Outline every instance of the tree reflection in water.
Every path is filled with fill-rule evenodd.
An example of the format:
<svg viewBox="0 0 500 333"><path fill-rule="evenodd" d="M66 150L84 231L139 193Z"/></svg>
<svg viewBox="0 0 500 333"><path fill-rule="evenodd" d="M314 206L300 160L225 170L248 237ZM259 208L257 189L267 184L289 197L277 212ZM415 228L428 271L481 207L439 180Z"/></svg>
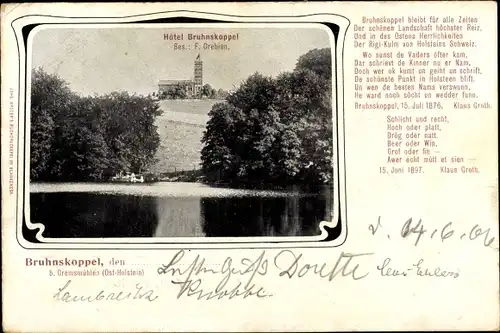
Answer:
<svg viewBox="0 0 500 333"><path fill-rule="evenodd" d="M30 198L30 214L32 223L41 223L45 225L44 238L58 238L87 237L91 238L110 237L151 237L158 222L156 211L156 202L154 197L122 195L108 195L93 193L69 193L60 192L56 193L31 193Z"/></svg>
<svg viewBox="0 0 500 333"><path fill-rule="evenodd" d="M201 198L202 215L204 223L203 228L207 236L231 237L240 236L311 236L320 234L319 223L325 220L330 220L332 215L328 213L330 207L325 196L316 195L312 196L268 197L242 197L220 198Z"/></svg>
<svg viewBox="0 0 500 333"><path fill-rule="evenodd" d="M311 236L320 234L319 223L324 220L331 220L331 191L312 194L287 193L277 196L260 195L260 193L243 196L191 196L187 197L165 196L150 196L103 194L90 192L80 193L59 192L51 193L31 193L30 198L31 223L41 223L45 226L44 237L53 238L90 237L94 238L115 237L185 237L292 236Z"/></svg>

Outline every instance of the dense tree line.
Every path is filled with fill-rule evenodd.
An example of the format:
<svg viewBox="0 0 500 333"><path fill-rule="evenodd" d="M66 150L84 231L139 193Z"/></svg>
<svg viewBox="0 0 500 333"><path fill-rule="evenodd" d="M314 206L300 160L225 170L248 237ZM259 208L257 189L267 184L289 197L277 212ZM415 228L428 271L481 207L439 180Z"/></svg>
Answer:
<svg viewBox="0 0 500 333"><path fill-rule="evenodd" d="M168 86L158 93L159 100L160 99L183 99L187 98L187 94L185 89L183 85L179 84L177 84L172 86Z"/></svg>
<svg viewBox="0 0 500 333"><path fill-rule="evenodd" d="M159 99L187 99L188 97L186 90L184 86L180 84L175 85L166 87L163 91L159 91L157 95L154 92L153 96L158 96ZM201 93L199 97L203 98L212 99L224 99L228 96L228 92L222 89L217 90L213 88L210 84L206 84L202 86Z"/></svg>
<svg viewBox="0 0 500 333"><path fill-rule="evenodd" d="M295 69L291 72L285 72L274 78L255 73L246 79L239 88L228 96L225 101L214 105L209 114L209 120L202 140L203 146L201 154L202 169L208 180L247 185L272 184L276 185L299 184L315 185L332 183L333 173L333 144L331 62L330 49L315 49L299 57Z"/></svg>
<svg viewBox="0 0 500 333"><path fill-rule="evenodd" d="M218 90L214 88L209 84L205 84L202 88L202 93L201 91L202 98L215 99L224 99L228 96L228 92L222 89L218 89Z"/></svg>
<svg viewBox="0 0 500 333"><path fill-rule="evenodd" d="M115 92L101 96L83 97L71 91L67 83L54 74L49 74L40 69L34 69L32 75L31 106L31 145L30 150L31 180L48 181L88 181L103 180L119 172L142 172L154 162L154 156L161 140L154 125L155 118L161 114L158 104L153 98L128 94L124 92Z"/></svg>

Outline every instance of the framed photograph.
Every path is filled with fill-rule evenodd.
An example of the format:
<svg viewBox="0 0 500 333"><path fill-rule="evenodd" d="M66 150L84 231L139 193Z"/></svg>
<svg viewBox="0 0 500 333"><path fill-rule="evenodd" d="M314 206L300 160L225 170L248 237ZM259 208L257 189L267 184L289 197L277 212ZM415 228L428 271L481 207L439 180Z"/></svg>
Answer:
<svg viewBox="0 0 500 333"><path fill-rule="evenodd" d="M25 226L21 233L25 241L31 237L31 243L74 243L75 239L90 244L100 243L225 244L261 246L271 242L317 246L334 246L343 243L346 235L346 219L341 220L340 189L339 148L338 95L344 92L337 79L337 62L342 63L340 23L345 34L347 19L332 16L330 25L297 21L293 23L229 23L221 16L212 23L181 23L206 20L203 14L191 13L189 18L172 23L86 24L42 24L32 27L27 40L28 59L27 106L31 111L25 122L31 140L25 148L26 195Z"/></svg>
<svg viewBox="0 0 500 333"><path fill-rule="evenodd" d="M180 3L47 3L5 4L1 5L2 225L2 325L5 332L267 332L409 330L494 330L499 328L498 117L497 4L493 2L344 2Z"/></svg>

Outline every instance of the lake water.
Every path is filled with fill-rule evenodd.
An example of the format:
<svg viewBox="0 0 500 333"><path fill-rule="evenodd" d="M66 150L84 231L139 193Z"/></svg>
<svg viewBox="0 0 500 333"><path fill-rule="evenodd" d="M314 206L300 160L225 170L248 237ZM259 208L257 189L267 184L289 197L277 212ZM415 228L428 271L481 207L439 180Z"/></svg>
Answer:
<svg viewBox="0 0 500 333"><path fill-rule="evenodd" d="M325 189L322 193L308 194L294 190L277 191L242 190L223 188L216 188L197 183L173 183L162 182L151 184L96 184L86 183L30 184L30 215L32 223L41 223L45 225L44 237L51 238L83 237L191 237L286 236L304 236L319 235L319 222L331 219L332 197L331 191Z"/></svg>

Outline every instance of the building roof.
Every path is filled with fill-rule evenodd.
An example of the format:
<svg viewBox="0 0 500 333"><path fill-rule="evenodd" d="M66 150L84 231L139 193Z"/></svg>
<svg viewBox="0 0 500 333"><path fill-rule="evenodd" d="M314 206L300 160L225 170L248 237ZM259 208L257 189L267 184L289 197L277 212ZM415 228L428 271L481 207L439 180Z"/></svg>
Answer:
<svg viewBox="0 0 500 333"><path fill-rule="evenodd" d="M190 84L194 82L193 80L159 80L158 85L167 85L184 84Z"/></svg>

